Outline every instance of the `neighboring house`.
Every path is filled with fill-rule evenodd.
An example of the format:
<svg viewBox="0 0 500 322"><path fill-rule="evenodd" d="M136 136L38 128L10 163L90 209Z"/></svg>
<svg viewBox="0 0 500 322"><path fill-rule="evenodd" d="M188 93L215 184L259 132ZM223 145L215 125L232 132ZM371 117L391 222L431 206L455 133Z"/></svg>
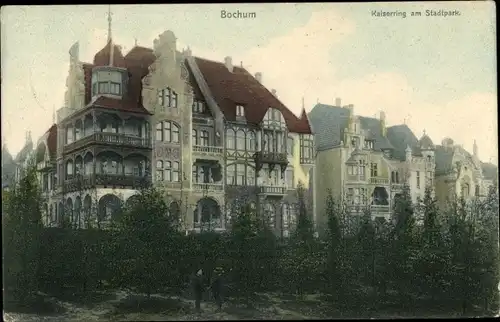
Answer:
<svg viewBox="0 0 500 322"><path fill-rule="evenodd" d="M433 145L429 137L425 135L418 141L406 125L386 128L385 113L381 112L379 119L354 115L354 105L341 106L340 98L336 100L336 106L317 104L308 115L315 134L316 150L316 172L314 176L314 190L318 229L321 234L326 226L327 219L325 215L326 199L329 192L339 201L347 204L353 214L361 214L365 209L369 209L373 218L382 217L389 220L394 200L400 195L405 181L409 186L413 201L422 196L426 184L431 184L434 176Z"/></svg>
<svg viewBox="0 0 500 322"><path fill-rule="evenodd" d="M445 138L440 145L436 147L436 196L441 208L445 208L447 205L458 197L462 197L468 200L478 197L483 198L488 194L489 187L498 183L498 169L494 164L481 162L478 157L478 147L475 141L474 142L472 155L461 146L455 144L451 138Z"/></svg>
<svg viewBox="0 0 500 322"><path fill-rule="evenodd" d="M178 52L175 35L167 30L155 40L153 49L136 46L124 56L110 38L104 48L96 54L92 65L78 61L78 43L70 49L70 70L67 81L66 106L58 110L56 159L57 163L56 188L51 200L59 200L54 207L60 217L65 216L82 227L81 218L96 209L100 222L109 222L120 205L130 200L142 185L153 184L164 192L172 212L180 215L185 229L195 231L202 229L227 229L230 224L230 218L244 202L259 206L260 213L276 233L285 235L294 221L297 198L295 189L300 181L308 188L310 170L314 167L313 138L305 110L299 118L280 102L275 93L267 90L262 84L262 73L252 75L242 67L233 66L231 58L227 57L223 63L192 56L189 50ZM38 161L43 162L53 161L47 136L45 152L41 144ZM49 178L47 186L50 191L52 186Z"/></svg>
<svg viewBox="0 0 500 322"><path fill-rule="evenodd" d="M5 144L3 144L2 149L2 166L1 164L2 170L2 189L7 189L14 183L16 171L16 165L12 156L9 152Z"/></svg>

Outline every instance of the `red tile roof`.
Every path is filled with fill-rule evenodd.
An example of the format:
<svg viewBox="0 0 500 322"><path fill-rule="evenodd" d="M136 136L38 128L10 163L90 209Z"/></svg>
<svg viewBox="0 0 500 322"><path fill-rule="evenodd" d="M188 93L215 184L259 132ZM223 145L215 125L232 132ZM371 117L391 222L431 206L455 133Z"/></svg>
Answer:
<svg viewBox="0 0 500 322"><path fill-rule="evenodd" d="M258 124L262 121L269 107L278 109L283 115L289 131L297 133L311 133L310 127L307 118L298 118L276 97L270 92L247 71L243 68L234 66L232 74L226 67L224 63L212 61L201 58L195 57L196 62L210 90L226 119L230 121L234 121L236 117L236 105L244 105L246 119L249 123Z"/></svg>
<svg viewBox="0 0 500 322"><path fill-rule="evenodd" d="M141 106L139 106L135 103L133 101L129 100L116 99L104 96L99 96L92 104L91 106L128 112L138 113L145 114L152 114Z"/></svg>
<svg viewBox="0 0 500 322"><path fill-rule="evenodd" d="M57 125L53 124L46 133L48 133L47 142L47 147L49 151L49 155L51 160L55 160L56 159L57 145Z"/></svg>
<svg viewBox="0 0 500 322"><path fill-rule="evenodd" d="M236 105L244 105L247 122L255 124L260 124L269 107L281 110L289 131L297 133L311 134L311 128L304 110L300 118L296 116L276 97L270 92L247 71L243 68L234 66L232 74L223 63L195 57L196 62L215 100L227 120L234 121L236 117ZM114 56L115 61L114 65L123 63L123 67L127 68L130 77L127 97L122 100L118 100L105 97L99 98L93 105L132 112L149 113L142 105L142 78L148 74L148 68L156 59L152 49L136 46L123 57L119 48L115 45ZM84 63L85 87L85 104L91 103L91 72L94 65ZM94 63L106 65L109 63L110 42L95 56ZM204 99L199 87L191 74L190 81L196 99ZM107 54L108 60L104 61Z"/></svg>
<svg viewBox="0 0 500 322"><path fill-rule="evenodd" d="M126 66L125 60L122 54L119 46L112 44L111 39L102 50L97 53L94 57L93 65L96 67L101 66L108 66L110 61L111 46L113 46L113 66L123 68L127 67Z"/></svg>

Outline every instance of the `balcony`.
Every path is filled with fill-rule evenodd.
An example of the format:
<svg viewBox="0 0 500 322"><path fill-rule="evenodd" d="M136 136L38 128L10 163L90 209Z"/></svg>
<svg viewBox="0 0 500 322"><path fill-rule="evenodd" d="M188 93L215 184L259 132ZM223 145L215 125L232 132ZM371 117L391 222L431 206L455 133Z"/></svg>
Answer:
<svg viewBox="0 0 500 322"><path fill-rule="evenodd" d="M84 137L71 143L64 146L64 153L78 149L91 144L104 144L108 145L129 147L133 148L137 148L152 149L152 142L150 138L146 138L128 135L127 134L119 133L97 132Z"/></svg>
<svg viewBox="0 0 500 322"><path fill-rule="evenodd" d="M42 161L37 164L37 171L44 171L52 169L55 167L55 164L49 161Z"/></svg>
<svg viewBox="0 0 500 322"><path fill-rule="evenodd" d="M138 189L138 188L152 184L151 183L151 176L140 176L116 174L96 174L94 175L87 175L71 178L64 181L64 191L69 192L82 190L97 186Z"/></svg>
<svg viewBox="0 0 500 322"><path fill-rule="evenodd" d="M306 158L301 156L300 159L300 164L305 165L314 165L315 161L313 158Z"/></svg>
<svg viewBox="0 0 500 322"><path fill-rule="evenodd" d="M213 183L193 183L193 190L197 192L222 192L223 190L223 184Z"/></svg>
<svg viewBox="0 0 500 322"><path fill-rule="evenodd" d="M259 194L269 195L272 196L284 196L286 193L286 187L268 186L260 186L258 192L259 190Z"/></svg>
<svg viewBox="0 0 500 322"><path fill-rule="evenodd" d="M286 165L288 164L287 155L286 153L272 152L263 151L259 151L254 154L254 158L256 163L262 164L267 163Z"/></svg>
<svg viewBox="0 0 500 322"><path fill-rule="evenodd" d="M404 184L400 183L391 183L391 190L396 191L401 191L403 190Z"/></svg>
<svg viewBox="0 0 500 322"><path fill-rule="evenodd" d="M390 206L388 205L371 205L370 209L372 214L385 214L390 212Z"/></svg>
<svg viewBox="0 0 500 322"><path fill-rule="evenodd" d="M370 178L370 184L381 185L387 185L389 184L389 180L385 178L375 177Z"/></svg>
<svg viewBox="0 0 500 322"><path fill-rule="evenodd" d="M223 149L222 147L210 146L199 146L195 145L194 147L193 145L193 154L195 158L204 159L215 160L219 160L222 156L223 158Z"/></svg>

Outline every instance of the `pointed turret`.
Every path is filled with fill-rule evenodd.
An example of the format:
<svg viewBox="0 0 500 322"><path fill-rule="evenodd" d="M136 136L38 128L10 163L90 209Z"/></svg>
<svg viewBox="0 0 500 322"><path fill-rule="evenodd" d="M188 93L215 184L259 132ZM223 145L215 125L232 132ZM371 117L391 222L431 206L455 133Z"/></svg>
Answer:
<svg viewBox="0 0 500 322"><path fill-rule="evenodd" d="M434 150L435 148L435 147L432 141L428 135L427 136L425 129L420 140L419 141L419 148L423 151L430 150Z"/></svg>

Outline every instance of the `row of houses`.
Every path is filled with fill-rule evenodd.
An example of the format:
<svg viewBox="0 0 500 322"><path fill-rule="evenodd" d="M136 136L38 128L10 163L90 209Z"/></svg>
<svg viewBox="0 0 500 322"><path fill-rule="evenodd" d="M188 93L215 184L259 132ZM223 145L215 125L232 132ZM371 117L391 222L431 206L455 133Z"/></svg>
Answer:
<svg viewBox="0 0 500 322"><path fill-rule="evenodd" d="M18 177L29 159L37 165L44 201L43 209L45 225L58 226L65 220L78 228L109 223L120 207L131 200L141 187L153 185L163 191L170 206L170 212L180 216L185 231L198 231L203 229L224 230L230 227L231 218L242 204L250 204L276 233L286 236L296 222L298 185L304 186L306 202L318 226L324 226L326 192L331 191L354 208L369 207L374 217L389 218L394 201L401 192L403 183L408 182L414 202L423 196L425 186L431 186L442 206L456 192L466 197L484 195L497 176L496 166L478 160L476 143L472 155L449 139L436 146L426 133L419 140L406 125L387 126L383 111L378 119L355 115L353 105L342 106L339 98L334 105L318 104L307 114L304 105L300 116L296 115L280 101L275 90L269 90L262 83L263 73L250 74L244 67L234 65L230 56L220 62L194 56L189 49L178 50L174 33L168 30L155 39L153 48L136 46L124 55L118 45L110 38L91 63L80 61L78 42L70 50L70 63L64 107L58 110L53 123L45 134L34 144L28 133L25 146L15 159L5 160L5 164L17 164Z"/></svg>

